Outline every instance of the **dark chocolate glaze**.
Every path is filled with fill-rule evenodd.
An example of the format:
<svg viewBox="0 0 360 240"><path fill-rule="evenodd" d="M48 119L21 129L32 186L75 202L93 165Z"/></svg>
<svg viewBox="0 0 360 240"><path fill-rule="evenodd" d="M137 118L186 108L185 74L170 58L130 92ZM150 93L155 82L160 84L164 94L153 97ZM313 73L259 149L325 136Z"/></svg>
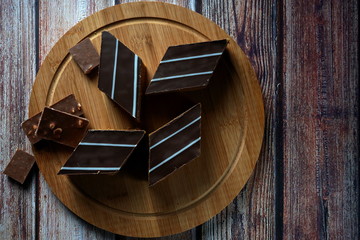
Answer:
<svg viewBox="0 0 360 240"><path fill-rule="evenodd" d="M179 58L192 56L206 54L212 53L223 52L224 51L228 41L225 39L221 40L220 40L204 42L188 44L183 45L171 46L168 48L162 60L166 60L175 58Z"/></svg>
<svg viewBox="0 0 360 240"><path fill-rule="evenodd" d="M192 59L184 61L171 62L165 63L161 63L156 72L154 76L154 78L158 78L177 75L190 74L196 72L203 72L212 71L216 68L217 62L217 60L221 57L219 56L213 56L209 57L196 59ZM172 79L174 80L162 80L165 81L177 81L177 79ZM209 77L212 75L208 76Z"/></svg>
<svg viewBox="0 0 360 240"><path fill-rule="evenodd" d="M128 159L121 169L125 172L129 174L127 175L143 181L148 181L148 174L149 152L149 138L144 136L141 140L137 145L136 149L131 153Z"/></svg>
<svg viewBox="0 0 360 240"><path fill-rule="evenodd" d="M204 75L200 76L195 76L176 79L167 80L154 82L151 83L147 90L151 91L155 89L156 93L161 93L172 92L174 88L174 84L176 84L176 91L181 91L194 90L201 89L207 86L210 80L211 75ZM191 86L193 87L188 87Z"/></svg>
<svg viewBox="0 0 360 240"><path fill-rule="evenodd" d="M37 130L35 134L41 138L49 140L68 146L75 148L82 139L86 133L89 122L87 119L56 110L51 108L45 107L40 119L39 125Z"/></svg>
<svg viewBox="0 0 360 240"><path fill-rule="evenodd" d="M102 40L100 62L99 78L98 87L102 91L133 117L139 121L140 114L142 83L144 79L144 67L141 59L114 37L114 36L107 32L102 32ZM116 62L115 84L113 83L114 75L114 66ZM116 53L118 55L115 62ZM116 44L117 42L117 53L116 52ZM135 63L137 63L137 67L135 67ZM134 90L134 86L136 86L135 92ZM135 112L133 111L135 104Z"/></svg>
<svg viewBox="0 0 360 240"><path fill-rule="evenodd" d="M63 167L74 167L113 168L120 168L117 170L106 170L102 169L96 170L69 170L61 169L58 174L70 174L74 175L83 174L112 174L117 173L131 155L145 134L145 131L129 131L107 130L89 130L87 134L72 154ZM88 145L82 145L91 143L94 144L118 144L135 145L134 147L124 146L110 146Z"/></svg>
<svg viewBox="0 0 360 240"><path fill-rule="evenodd" d="M24 183L31 169L35 162L35 158L31 155L21 150L17 150L10 162L7 166L3 173L7 175L18 182L22 184Z"/></svg>
<svg viewBox="0 0 360 240"><path fill-rule="evenodd" d="M49 107L78 116L80 116L84 114L83 109L80 103L76 100L74 95L72 94L62 99ZM39 113L23 122L22 125L23 130L31 143L34 144L40 141L42 139L41 138L35 135L36 130L38 126L42 112Z"/></svg>
<svg viewBox="0 0 360 240"><path fill-rule="evenodd" d="M103 32L102 34L102 38L101 49L100 58L99 77L98 88L111 98L112 86L113 70L115 53L114 48L115 50L115 45L117 40L109 33L107 32Z"/></svg>
<svg viewBox="0 0 360 240"><path fill-rule="evenodd" d="M89 38L87 38L82 41L69 50L70 53L75 61L85 74L86 74L90 73L92 69L93 69L99 65L100 59L99 55Z"/></svg>
<svg viewBox="0 0 360 240"><path fill-rule="evenodd" d="M201 143L199 142L198 142L184 152L171 160L168 164L156 169L151 173L149 175L149 186L152 186L159 182L163 180L172 173L183 166L196 158L200 156Z"/></svg>
<svg viewBox="0 0 360 240"><path fill-rule="evenodd" d="M155 74L146 91L146 94L153 94L165 92L169 92L187 90L193 90L203 88L207 86L225 49L228 42L224 39L215 41L206 42L175 46L169 47L162 60L163 61L172 60L180 58L199 56L216 53L220 55L213 56L209 56L184 60L180 60L169 62L161 62ZM160 80L156 80L159 78L178 76L188 74L205 73L208 72L207 74L182 77Z"/></svg>
<svg viewBox="0 0 360 240"><path fill-rule="evenodd" d="M124 130L89 130L87 135L86 135L82 141L82 142L103 143L124 144L134 144L136 145L141 140L145 133L145 131L141 130L128 130L130 131Z"/></svg>
<svg viewBox="0 0 360 240"><path fill-rule="evenodd" d="M201 104L197 104L170 122L149 135L150 156L149 171L149 184L153 185L164 178L171 173L200 155L200 150L201 140L197 141L201 135ZM183 149L194 141L195 143L188 148L177 155L167 162L159 165L167 159ZM168 136L172 136L170 138L166 139Z"/></svg>

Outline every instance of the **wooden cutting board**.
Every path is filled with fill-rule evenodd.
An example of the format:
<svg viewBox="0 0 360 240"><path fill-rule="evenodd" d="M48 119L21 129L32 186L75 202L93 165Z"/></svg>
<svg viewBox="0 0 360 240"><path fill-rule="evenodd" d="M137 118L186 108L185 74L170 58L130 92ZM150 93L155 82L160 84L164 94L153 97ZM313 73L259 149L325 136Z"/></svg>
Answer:
<svg viewBox="0 0 360 240"><path fill-rule="evenodd" d="M264 110L260 86L248 59L239 47L222 29L206 18L185 8L169 4L149 2L141 2L118 5L98 12L77 24L60 39L47 56L39 71L32 91L29 109L30 116L42 111L43 107L50 105L73 92L83 106L86 118L90 120L92 129L128 129L141 128L151 132L198 102L202 103L202 155L152 188L148 187L146 176L147 159L137 159L115 176L58 176L57 172L71 154L72 149L47 142L33 148L40 171L56 196L74 213L91 224L117 234L138 237L158 237L182 232L205 222L225 208L238 194L252 173L260 151L264 130ZM110 32L142 58L147 68L148 82L151 78L168 46L220 39L229 39L226 54L207 89L183 94L169 94L145 98L143 103L144 119L141 125L137 125L128 116L97 88L98 76L96 72L89 76L84 75L68 53L69 49L84 38L89 37L100 53L101 32L106 30Z"/></svg>

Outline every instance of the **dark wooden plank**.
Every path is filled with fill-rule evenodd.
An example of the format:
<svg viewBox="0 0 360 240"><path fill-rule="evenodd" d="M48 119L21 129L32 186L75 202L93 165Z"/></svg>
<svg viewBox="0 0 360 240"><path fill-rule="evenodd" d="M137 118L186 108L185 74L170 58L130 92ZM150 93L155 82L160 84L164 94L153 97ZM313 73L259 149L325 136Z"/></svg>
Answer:
<svg viewBox="0 0 360 240"><path fill-rule="evenodd" d="M36 57L35 38L35 1L10 1L0 0L0 66L0 121L1 125L0 130L0 172L4 172L3 171L18 147L31 153L31 147L21 129L20 125L27 115L27 107L30 96L30 91L36 72L36 67L35 62ZM23 186L13 181L3 174L0 174L0 239L32 239L35 235L35 200L36 186L35 188L36 171L32 171L29 177Z"/></svg>
<svg viewBox="0 0 360 240"><path fill-rule="evenodd" d="M39 231L38 235L40 239L114 239L115 235L111 233L104 231L85 222L73 214L55 197L49 188L42 175L40 175L38 190L39 200L38 198L39 211L38 216ZM39 61L42 62L52 47L63 34L78 22L95 12L115 4L114 0L88 1L65 1L58 0L54 1L39 1Z"/></svg>
<svg viewBox="0 0 360 240"><path fill-rule="evenodd" d="M266 130L261 154L254 172L247 184L236 199L224 210L210 221L202 226L203 239L270 239L274 237L275 231L274 195L275 191L275 177L274 173L275 157L275 125L276 121L275 110L275 96L277 85L276 75L277 61L276 39L277 35L276 23L277 19L277 1L246 0L244 1L237 0L231 1L214 1L205 0L197 2L197 10L205 16L212 20L225 30L228 34L234 38L249 58L255 70L261 85L265 102L266 124Z"/></svg>
<svg viewBox="0 0 360 240"><path fill-rule="evenodd" d="M284 121L284 228L283 237L287 239L359 239L359 93L358 79L359 75L359 62L358 1L296 1L284 1L284 51L284 103L283 107Z"/></svg>

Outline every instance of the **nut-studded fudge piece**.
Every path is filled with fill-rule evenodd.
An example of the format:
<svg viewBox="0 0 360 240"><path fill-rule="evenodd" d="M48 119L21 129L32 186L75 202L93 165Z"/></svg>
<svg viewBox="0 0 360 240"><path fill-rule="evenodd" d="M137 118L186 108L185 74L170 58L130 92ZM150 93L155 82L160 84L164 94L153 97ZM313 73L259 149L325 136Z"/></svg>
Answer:
<svg viewBox="0 0 360 240"><path fill-rule="evenodd" d="M78 116L84 115L83 110L81 104L76 100L74 95L72 94L62 99L56 103L50 106L52 108ZM21 124L23 129L23 130L31 143L34 144L40 141L42 139L41 138L35 135L36 129L37 130L40 119L42 112L41 112L26 120Z"/></svg>
<svg viewBox="0 0 360 240"><path fill-rule="evenodd" d="M17 150L15 154L13 156L10 162L7 166L3 173L21 184L23 184L25 181L29 173L35 162L35 158L31 155L27 153L22 150Z"/></svg>
<svg viewBox="0 0 360 240"><path fill-rule="evenodd" d="M42 113L39 124L36 134L41 138L49 140L68 146L75 148L85 135L86 133L89 122L87 119L56 110L51 108L45 107Z"/></svg>
<svg viewBox="0 0 360 240"><path fill-rule="evenodd" d="M70 53L75 61L85 74L89 74L92 70L98 66L100 61L100 57L97 51L89 38L87 38L77 44L69 50Z"/></svg>

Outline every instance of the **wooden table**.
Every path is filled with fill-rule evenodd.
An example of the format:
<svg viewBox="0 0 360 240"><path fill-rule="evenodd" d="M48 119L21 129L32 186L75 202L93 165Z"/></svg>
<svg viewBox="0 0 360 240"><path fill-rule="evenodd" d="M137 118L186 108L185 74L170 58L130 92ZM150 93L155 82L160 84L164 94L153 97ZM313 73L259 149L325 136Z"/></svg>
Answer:
<svg viewBox="0 0 360 240"><path fill-rule="evenodd" d="M212 0L165 0L200 13L215 22L234 38L250 59L257 74L263 91L266 115L266 131L261 155L253 175L233 203L208 222L194 229L165 239L325 239L330 238L359 239L360 196L359 181L359 48L359 6L356 0L343 1L331 0L327 1L237 0L230 1ZM27 118L30 93L37 70L51 48L64 33L82 19L101 9L127 1L102 0L76 1L0 0L0 74L1 91L0 110L1 122L0 135L0 172L4 169L16 149L21 148L31 152L31 147L20 128L20 123ZM101 230L81 220L64 207L51 192L39 171L35 168L23 187L0 174L0 239L128 239Z"/></svg>

